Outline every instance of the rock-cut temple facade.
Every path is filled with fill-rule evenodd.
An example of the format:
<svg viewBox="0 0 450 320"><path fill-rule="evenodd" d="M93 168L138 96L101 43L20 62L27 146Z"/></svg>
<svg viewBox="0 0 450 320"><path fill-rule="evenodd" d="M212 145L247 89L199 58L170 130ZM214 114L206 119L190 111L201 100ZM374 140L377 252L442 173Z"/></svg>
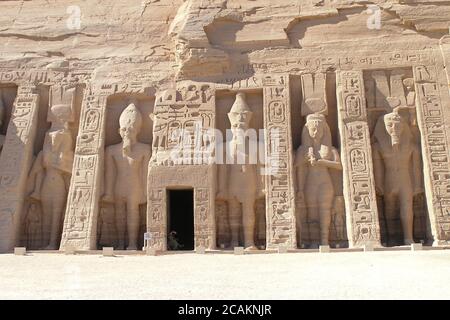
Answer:
<svg viewBox="0 0 450 320"><path fill-rule="evenodd" d="M392 0L355 1L283 0L208 0L56 1L1 1L0 47L0 252L7 253L19 246L34 250L95 250L106 246L124 250L193 250L199 247L218 251L240 246L248 250L315 248L321 245L340 248L389 247L421 243L432 246L450 246L450 5L446 1Z"/></svg>

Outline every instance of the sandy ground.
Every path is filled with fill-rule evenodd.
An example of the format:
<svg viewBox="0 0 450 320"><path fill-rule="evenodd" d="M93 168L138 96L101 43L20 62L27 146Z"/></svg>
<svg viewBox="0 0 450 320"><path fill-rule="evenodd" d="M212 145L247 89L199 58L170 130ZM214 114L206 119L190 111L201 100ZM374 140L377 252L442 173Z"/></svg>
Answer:
<svg viewBox="0 0 450 320"><path fill-rule="evenodd" d="M0 299L450 299L450 250L412 252L408 251L323 253L256 254L240 256L229 254L211 254L201 255L193 253L157 256L131 256L103 257L99 255L73 255L34 253L27 256L0 255Z"/></svg>

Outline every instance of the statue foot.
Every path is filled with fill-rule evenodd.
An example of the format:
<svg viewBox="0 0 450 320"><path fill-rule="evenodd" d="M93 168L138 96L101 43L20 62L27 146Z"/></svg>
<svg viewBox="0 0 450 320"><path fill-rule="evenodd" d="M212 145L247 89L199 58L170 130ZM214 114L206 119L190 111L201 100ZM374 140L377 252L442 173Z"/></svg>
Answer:
<svg viewBox="0 0 450 320"><path fill-rule="evenodd" d="M246 246L245 251L260 250L254 245L249 245L251 246Z"/></svg>
<svg viewBox="0 0 450 320"><path fill-rule="evenodd" d="M404 239L404 244L406 245L410 245L415 243L413 239Z"/></svg>

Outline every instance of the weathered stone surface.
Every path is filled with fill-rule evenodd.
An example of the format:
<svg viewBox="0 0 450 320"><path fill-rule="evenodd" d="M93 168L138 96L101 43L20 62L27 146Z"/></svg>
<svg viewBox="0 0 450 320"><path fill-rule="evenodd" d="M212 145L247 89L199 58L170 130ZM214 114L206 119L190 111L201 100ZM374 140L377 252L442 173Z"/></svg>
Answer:
<svg viewBox="0 0 450 320"><path fill-rule="evenodd" d="M356 1L311 0L299 1L238 0L46 1L0 1L0 252L11 252L20 245L32 249L90 250L105 247L143 249L149 251L246 248L246 250L312 248L319 246L368 248L416 243L450 245L450 157L449 34L450 6L446 1L390 0Z"/></svg>

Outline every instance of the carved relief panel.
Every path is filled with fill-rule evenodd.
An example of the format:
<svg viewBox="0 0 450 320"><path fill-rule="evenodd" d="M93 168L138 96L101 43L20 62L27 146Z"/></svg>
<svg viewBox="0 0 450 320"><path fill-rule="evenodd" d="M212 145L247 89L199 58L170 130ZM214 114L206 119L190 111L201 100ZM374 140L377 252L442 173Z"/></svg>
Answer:
<svg viewBox="0 0 450 320"><path fill-rule="evenodd" d="M402 69L367 71L363 74L368 87L366 91L368 104L368 116L372 141L373 163L381 232L381 240L384 245L392 245L409 244L415 242L426 242L430 240L429 221L424 194L420 145L420 132L417 124L416 107L416 96L412 74L412 69Z"/></svg>
<svg viewBox="0 0 450 320"><path fill-rule="evenodd" d="M331 73L324 74L318 73L314 77L310 74L301 75L302 98L301 115L297 114L292 124L292 130L301 137L293 138L294 146L296 150L293 167L295 175L296 196L297 236L300 248L308 247L317 248L320 244L339 247L348 245L345 224L345 213L342 183L342 167L338 147L340 142L337 124L337 110L335 80L335 75ZM315 109L307 106L307 102L311 96L316 105ZM315 78L315 86L310 82Z"/></svg>
<svg viewBox="0 0 450 320"><path fill-rule="evenodd" d="M232 248L238 246L244 246L248 250L260 248L265 248L265 236L266 228L265 224L264 163L263 155L265 151L263 129L263 97L262 90L241 90L237 92L225 91L218 92L216 98L217 107L218 127L223 138L218 141L218 151L222 156L217 158L217 189L216 200L218 239L218 245L222 248Z"/></svg>
<svg viewBox="0 0 450 320"><path fill-rule="evenodd" d="M343 189L345 200L347 230L350 247L357 247L366 244L380 245L380 230L378 220L375 187L373 176L372 158L369 129L367 122L367 115L363 77L362 71L340 71L337 75L337 90L339 130L342 142L342 161L344 182Z"/></svg>
<svg viewBox="0 0 450 320"><path fill-rule="evenodd" d="M97 226L98 232L98 246L111 246L121 249L130 249L135 250L143 246L143 237L146 227L147 179L147 173L151 152L152 128L151 121L149 116L153 110L154 98L143 95L126 95L121 94L109 97L107 105L107 120L105 148L103 189Z"/></svg>
<svg viewBox="0 0 450 320"><path fill-rule="evenodd" d="M215 126L214 109L214 97L212 88L208 85L204 85L192 83L183 84L178 90L169 89L158 95L155 105L154 113L151 115L153 122L153 139L151 165L175 165L184 164L188 165L195 164L206 164L211 163L212 151L214 147L213 135L207 132Z"/></svg>

